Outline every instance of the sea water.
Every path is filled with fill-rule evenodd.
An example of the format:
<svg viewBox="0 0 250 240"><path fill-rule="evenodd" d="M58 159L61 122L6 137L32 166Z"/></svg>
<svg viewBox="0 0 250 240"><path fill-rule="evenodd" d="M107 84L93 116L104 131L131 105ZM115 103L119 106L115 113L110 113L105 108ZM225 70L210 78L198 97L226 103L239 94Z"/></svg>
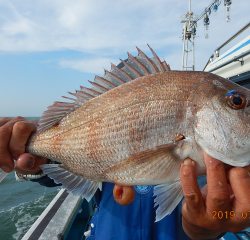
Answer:
<svg viewBox="0 0 250 240"><path fill-rule="evenodd" d="M20 240L25 234L40 215L52 200L61 188L60 187L48 188L42 186L37 183L28 181L22 182L18 182L16 181L14 172L11 172L0 184L0 240ZM31 119L40 119L38 118L28 118Z"/></svg>

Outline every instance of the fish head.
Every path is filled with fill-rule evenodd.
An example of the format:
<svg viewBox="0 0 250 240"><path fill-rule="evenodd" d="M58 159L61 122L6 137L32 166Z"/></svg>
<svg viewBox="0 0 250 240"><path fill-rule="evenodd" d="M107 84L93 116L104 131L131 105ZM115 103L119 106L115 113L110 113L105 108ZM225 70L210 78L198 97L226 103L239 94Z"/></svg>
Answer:
<svg viewBox="0 0 250 240"><path fill-rule="evenodd" d="M197 99L200 103L200 106L196 113L195 124L194 123L195 140L202 149L211 156L218 159L227 164L240 167L246 166L250 164L250 90L236 84L228 80L213 74L208 74L203 81L202 88L197 95Z"/></svg>

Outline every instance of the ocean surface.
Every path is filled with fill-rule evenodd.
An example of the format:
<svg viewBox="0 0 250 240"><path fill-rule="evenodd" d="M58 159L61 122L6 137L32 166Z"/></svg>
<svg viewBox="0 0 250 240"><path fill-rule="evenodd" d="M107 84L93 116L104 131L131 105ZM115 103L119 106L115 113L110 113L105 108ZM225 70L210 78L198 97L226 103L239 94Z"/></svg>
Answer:
<svg viewBox="0 0 250 240"><path fill-rule="evenodd" d="M42 186L37 183L27 181L23 182L18 182L16 181L14 172L11 172L0 184L0 240L20 240L25 234L51 201L61 188L59 187L51 188L47 188ZM40 119L33 117L29 117L29 119Z"/></svg>

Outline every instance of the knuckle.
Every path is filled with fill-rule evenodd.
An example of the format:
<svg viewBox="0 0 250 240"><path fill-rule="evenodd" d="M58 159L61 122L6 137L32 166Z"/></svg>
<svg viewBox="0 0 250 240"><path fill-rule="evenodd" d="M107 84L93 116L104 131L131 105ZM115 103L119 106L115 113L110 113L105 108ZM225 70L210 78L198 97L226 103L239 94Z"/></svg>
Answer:
<svg viewBox="0 0 250 240"><path fill-rule="evenodd" d="M235 167L231 169L230 170L230 175L233 177L238 177L236 178L241 177L245 177L245 176L249 177L248 173L247 172L244 168Z"/></svg>
<svg viewBox="0 0 250 240"><path fill-rule="evenodd" d="M221 207L225 206L226 202L227 202L227 198L226 194L221 193L220 195L216 194L217 195L213 195L210 197L213 204L217 207Z"/></svg>
<svg viewBox="0 0 250 240"><path fill-rule="evenodd" d="M18 116L12 119L15 120L23 120L26 119L20 116Z"/></svg>
<svg viewBox="0 0 250 240"><path fill-rule="evenodd" d="M13 129L14 127L16 131L17 130L19 132L23 132L21 133L29 131L29 127L28 123L21 121L23 122L17 122L15 123Z"/></svg>
<svg viewBox="0 0 250 240"><path fill-rule="evenodd" d="M190 204L191 203L193 205L198 205L199 200L198 195L199 194L193 193L187 193L185 194L184 194L186 201Z"/></svg>
<svg viewBox="0 0 250 240"><path fill-rule="evenodd" d="M8 126L3 126L1 127L0 128L0 138L2 138L6 137L6 135L10 134L11 130Z"/></svg>
<svg viewBox="0 0 250 240"><path fill-rule="evenodd" d="M0 119L0 121L4 121L3 122L11 120L12 119L8 117L4 117Z"/></svg>

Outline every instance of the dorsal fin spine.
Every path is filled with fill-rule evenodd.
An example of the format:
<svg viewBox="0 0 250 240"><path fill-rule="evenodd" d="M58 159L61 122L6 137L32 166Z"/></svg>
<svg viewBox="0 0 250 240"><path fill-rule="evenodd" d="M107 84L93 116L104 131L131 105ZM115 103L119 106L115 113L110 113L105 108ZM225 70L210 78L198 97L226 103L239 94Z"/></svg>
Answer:
<svg viewBox="0 0 250 240"><path fill-rule="evenodd" d="M145 75L149 75L150 73L146 67L137 59L128 52L127 55L128 53L128 57L132 60L138 65Z"/></svg>
<svg viewBox="0 0 250 240"><path fill-rule="evenodd" d="M82 95L83 93L86 97L90 98L94 98L95 96L88 93L82 90Z"/></svg>
<svg viewBox="0 0 250 240"><path fill-rule="evenodd" d="M130 75L120 68L119 68L115 65L111 63L111 68L115 69L121 73L127 80L128 78L128 81L130 81L134 79L134 77L133 79Z"/></svg>
<svg viewBox="0 0 250 240"><path fill-rule="evenodd" d="M158 69L162 72L164 72L164 68L162 63L157 55L154 51L149 45L150 44L147 44L149 48L152 53L157 64L160 69Z"/></svg>
<svg viewBox="0 0 250 240"><path fill-rule="evenodd" d="M167 72L171 71L171 69L169 65L170 64L167 64L165 60L162 62Z"/></svg>
<svg viewBox="0 0 250 240"><path fill-rule="evenodd" d="M119 67L111 63L111 70L110 72L104 69L105 72L104 77L95 76L94 82L88 81L92 84L92 88L81 87L81 90L76 90L76 93L68 93L72 95L77 98L76 99L68 97L62 96L74 102L71 103L63 102L54 102L43 114L39 122L38 131L46 130L56 125L64 116L68 114L76 108L80 106L91 99L104 93L120 85L140 77L154 73L169 71L171 70L169 66L165 61L161 62L159 58L151 47L148 45L149 48L153 54L153 58L150 58L145 54L137 47L138 53L138 57L135 57L128 53L128 61L120 59L123 64L119 64Z"/></svg>
<svg viewBox="0 0 250 240"><path fill-rule="evenodd" d="M77 99L69 98L71 97L62 96L62 97L70 100L75 101Z"/></svg>
<svg viewBox="0 0 250 240"><path fill-rule="evenodd" d="M105 75L107 75L114 78L115 79L122 84L127 83L124 81L119 77L113 73L109 72L108 70L104 69Z"/></svg>
<svg viewBox="0 0 250 240"><path fill-rule="evenodd" d="M102 93L99 92L92 89L81 86L79 87L83 90L86 90L92 92L92 93L97 95L101 95Z"/></svg>
<svg viewBox="0 0 250 240"><path fill-rule="evenodd" d="M98 84L94 82L92 82L88 80L92 85L106 92L107 91L108 91L110 90L106 88L101 85Z"/></svg>
<svg viewBox="0 0 250 240"><path fill-rule="evenodd" d="M147 62L151 68L151 69L155 71L155 73L158 73L159 71L157 67L149 57L141 50L137 47L136 47L138 51L138 55L142 55L142 56Z"/></svg>
<svg viewBox="0 0 250 240"><path fill-rule="evenodd" d="M138 78L143 76L134 68L126 62L124 60L120 59L120 61L122 61L124 65L130 69Z"/></svg>
<svg viewBox="0 0 250 240"><path fill-rule="evenodd" d="M115 88L113 87L117 87L117 85L116 85L104 78L100 77L96 75L95 77L95 81L97 79L105 84L107 84L112 87Z"/></svg>

